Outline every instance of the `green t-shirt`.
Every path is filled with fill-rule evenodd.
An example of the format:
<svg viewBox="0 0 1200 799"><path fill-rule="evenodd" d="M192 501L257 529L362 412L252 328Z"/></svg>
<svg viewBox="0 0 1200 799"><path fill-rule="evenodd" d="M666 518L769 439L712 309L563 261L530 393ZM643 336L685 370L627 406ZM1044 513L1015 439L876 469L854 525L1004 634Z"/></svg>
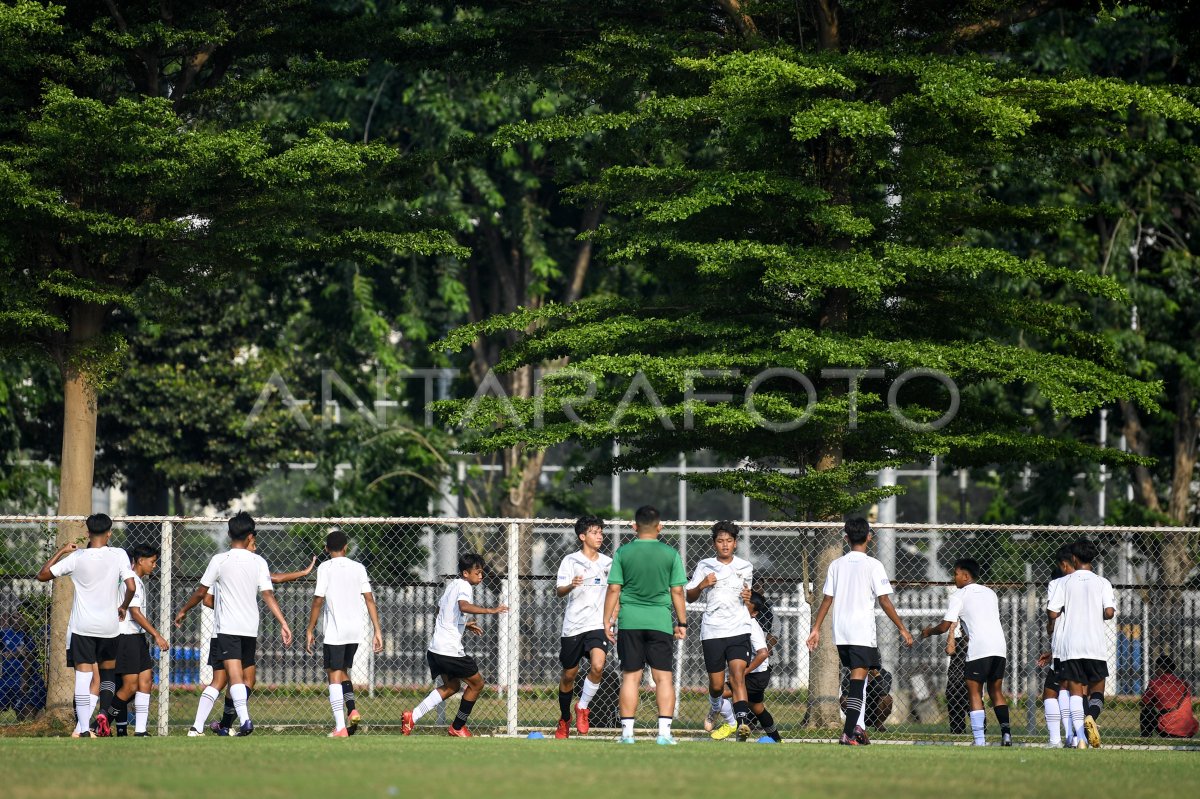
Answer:
<svg viewBox="0 0 1200 799"><path fill-rule="evenodd" d="M679 552L657 539L637 539L622 546L614 553L608 580L609 584L622 584L618 625L619 629L656 630L669 634L673 632L670 587L686 585L687 579Z"/></svg>

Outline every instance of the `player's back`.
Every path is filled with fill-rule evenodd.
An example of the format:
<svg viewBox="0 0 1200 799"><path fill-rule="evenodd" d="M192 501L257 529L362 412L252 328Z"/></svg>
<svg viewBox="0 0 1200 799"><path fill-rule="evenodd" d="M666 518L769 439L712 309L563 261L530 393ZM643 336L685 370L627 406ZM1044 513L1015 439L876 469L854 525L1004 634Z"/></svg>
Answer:
<svg viewBox="0 0 1200 799"><path fill-rule="evenodd" d="M1000 617L999 598L993 589L977 583L971 583L959 589L952 598L952 612L957 611L957 620L961 621L970 632L967 656L968 660L975 660L985 657L1006 657L1006 639Z"/></svg>
<svg viewBox="0 0 1200 799"><path fill-rule="evenodd" d="M51 571L57 575L70 574L75 589L70 624L71 632L92 637L114 637L120 632L117 611L124 594L123 576L133 576L127 554L121 549L105 546L78 550L54 566Z"/></svg>
<svg viewBox="0 0 1200 799"><path fill-rule="evenodd" d="M1060 604L1062 616L1057 620L1063 624L1062 644L1064 652L1062 660L1088 659L1095 660L1107 660L1109 647L1105 627L1104 610L1109 607L1115 607L1115 599L1111 582L1088 569L1079 569L1063 579L1061 597L1050 609Z"/></svg>
<svg viewBox="0 0 1200 799"><path fill-rule="evenodd" d="M262 557L243 548L235 548L213 557L201 582L208 586L219 585L219 592L214 594L215 629L217 634L222 634L254 637L258 636L259 620L258 596L261 592L272 589L269 568Z"/></svg>
<svg viewBox="0 0 1200 799"><path fill-rule="evenodd" d="M335 557L318 566L315 594L324 597L322 616L325 644L343 644L358 643L361 639L366 606L363 594L372 591L365 567L360 563L346 557Z"/></svg>

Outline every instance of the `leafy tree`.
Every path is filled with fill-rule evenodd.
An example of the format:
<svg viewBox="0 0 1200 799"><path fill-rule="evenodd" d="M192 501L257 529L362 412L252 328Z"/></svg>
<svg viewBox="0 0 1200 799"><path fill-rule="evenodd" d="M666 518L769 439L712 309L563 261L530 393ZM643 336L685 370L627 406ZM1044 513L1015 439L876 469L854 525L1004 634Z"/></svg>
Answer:
<svg viewBox="0 0 1200 799"><path fill-rule="evenodd" d="M25 0L0 7L0 152L0 328L5 343L47 355L64 376L64 422L59 513L78 516L90 512L97 402L124 365L129 344L108 325L115 311L146 301L156 291L182 293L196 285L216 283L229 272L266 269L303 258L355 258L366 252L436 251L452 244L428 230L428 220L381 206L382 192L404 196L405 171L395 150L346 140L336 127L254 120L255 102L358 71L381 26L363 8L290 0L226 5L84 2L66 8ZM49 711L58 716L70 715L70 678L55 660L51 668ZM51 635L63 636L70 602L69 586L56 589Z"/></svg>
<svg viewBox="0 0 1200 799"><path fill-rule="evenodd" d="M1153 410L1159 385L1126 375L1112 346L1081 328L1084 309L1052 300L1056 291L1117 302L1124 296L1117 282L1040 257L976 245L977 230L1045 229L1075 214L1070 208L1006 203L987 178L1000 167L1010 175L1051 175L1081 152L1127 134L1127 113L1195 122L1200 111L1171 93L1107 79L1042 77L992 54L1013 23L1054 5L993 3L906 5L821 1L812 5L815 21L795 20L793 5L730 3L698 32L613 18L570 56L593 81L632 84L640 91L632 108L596 109L511 128L508 141L593 135L620 137L628 153L575 192L586 203L605 203L617 221L597 232L608 258L641 261L654 276L654 293L646 298L609 296L527 310L452 332L443 345L452 351L482 332L517 330L521 339L500 358L501 367L514 368L569 357L575 372L548 389L544 401L449 403L456 420L486 431L475 445L483 449L576 442L598 448L614 438L626 445L619 455L599 457L590 473L647 468L681 451L712 450L736 468L687 478L694 485L745 494L801 519L829 519L899 490L874 487L871 471L938 456L953 467L1085 458L1110 464L1130 463L1129 456L1078 441L1028 434L1025 416L989 400L997 392L1036 392L1060 416L1081 417L1122 398ZM809 722L817 726L837 724L837 665L829 647L813 658ZM828 563L842 552L840 537L816 535L798 567L816 589ZM890 398L888 388L912 369L934 369L952 379L959 403L950 423L941 424L955 397L936 379L913 380ZM702 51L686 55L662 43L670 35ZM1076 132L1083 118L1105 129L1105 138ZM854 393L844 371L869 370ZM699 393L731 395L732 402L696 401ZM771 369L794 370L757 383Z"/></svg>

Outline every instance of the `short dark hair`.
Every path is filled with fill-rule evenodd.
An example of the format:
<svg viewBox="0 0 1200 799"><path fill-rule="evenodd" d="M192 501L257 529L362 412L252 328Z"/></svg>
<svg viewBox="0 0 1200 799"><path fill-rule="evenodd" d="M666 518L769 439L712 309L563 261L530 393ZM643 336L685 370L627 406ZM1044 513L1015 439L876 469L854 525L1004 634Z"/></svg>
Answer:
<svg viewBox="0 0 1200 799"><path fill-rule="evenodd" d="M750 601L754 609L757 614L763 614L770 611L770 607L765 598L764 595L757 591L752 591Z"/></svg>
<svg viewBox="0 0 1200 799"><path fill-rule="evenodd" d="M864 517L856 517L846 521L844 528L845 535L852 545L856 545L864 543L867 539L871 531L870 525Z"/></svg>
<svg viewBox="0 0 1200 799"><path fill-rule="evenodd" d="M1089 539L1081 537L1072 544L1072 553L1077 561L1082 564L1090 564L1095 560L1098 555L1098 549L1095 543Z"/></svg>
<svg viewBox="0 0 1200 799"><path fill-rule="evenodd" d="M253 519L246 511L240 511L228 520L228 534L231 539L239 541L247 539L249 535L255 533L255 524Z"/></svg>
<svg viewBox="0 0 1200 799"><path fill-rule="evenodd" d="M1154 664L1156 669L1161 672L1176 672L1176 665L1173 659L1169 655L1163 654L1156 657Z"/></svg>
<svg viewBox="0 0 1200 799"><path fill-rule="evenodd" d="M727 533L735 540L739 537L740 529L735 522L728 520L720 520L715 523L711 529L712 540L715 541L720 533Z"/></svg>
<svg viewBox="0 0 1200 799"><path fill-rule="evenodd" d="M660 522L660 515L658 511L655 507L648 505L643 505L635 511L634 519L638 528L650 527Z"/></svg>
<svg viewBox="0 0 1200 799"><path fill-rule="evenodd" d="M574 527L576 535L582 537L592 527L596 526L603 529L604 523L602 519L595 515L588 514L582 516L576 520Z"/></svg>
<svg viewBox="0 0 1200 799"><path fill-rule="evenodd" d="M112 528L113 524L112 520L107 514L101 513L96 513L88 516L85 523L89 535L99 535L109 532Z"/></svg>
<svg viewBox="0 0 1200 799"><path fill-rule="evenodd" d="M333 528L327 535L325 541L325 547L328 552L339 552L345 550L349 542L348 536L339 528Z"/></svg>
<svg viewBox="0 0 1200 799"><path fill-rule="evenodd" d="M132 565L139 560L152 557L156 558L160 556L160 551L158 547L152 544L146 543L142 543L128 549L127 551Z"/></svg>
<svg viewBox="0 0 1200 799"><path fill-rule="evenodd" d="M1073 546L1070 544L1061 545L1056 552L1056 558L1055 562L1058 564L1065 563L1072 564L1073 554Z"/></svg>
<svg viewBox="0 0 1200 799"><path fill-rule="evenodd" d="M980 565L974 558L959 558L954 563L954 569L965 571L971 575L972 580L978 580L980 572Z"/></svg>
<svg viewBox="0 0 1200 799"><path fill-rule="evenodd" d="M480 555L473 553L467 553L459 556L458 561L458 572L460 575L465 572L473 570L476 567L484 568L485 564L484 560Z"/></svg>

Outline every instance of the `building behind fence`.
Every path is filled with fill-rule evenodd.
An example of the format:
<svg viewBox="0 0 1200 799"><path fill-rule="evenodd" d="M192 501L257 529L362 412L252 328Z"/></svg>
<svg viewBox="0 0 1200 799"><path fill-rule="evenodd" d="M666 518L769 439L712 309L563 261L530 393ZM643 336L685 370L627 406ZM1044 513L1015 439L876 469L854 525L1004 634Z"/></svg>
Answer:
<svg viewBox="0 0 1200 799"><path fill-rule="evenodd" d="M1138 735L1138 702L1157 654L1171 654L1184 680L1194 683L1200 673L1196 628L1200 615L1200 592L1161 584L1158 530L1130 528L897 525L877 532L877 553L894 578L896 608L918 640L912 649L903 648L891 623L876 613L884 667L893 674L893 709L880 734L910 739L948 736L955 725L946 702L947 664L943 638L920 642L919 630L942 619L953 585L949 578L954 559L971 556L983 565L982 581L998 591L1009 651L1005 690L1010 693L1016 732L1040 736L1042 671L1035 666L1038 653L1047 648L1045 595L1057 547L1085 535L1098 542L1102 554L1095 568L1116 587L1118 609L1109 629L1109 700L1103 723L1107 735ZM445 579L454 573L458 553L480 552L488 563L487 577L475 593L478 605L509 604L509 614L480 618L485 635L465 641L489 685L472 714L473 729L512 734L527 728L552 728L557 718L558 652L563 607L553 590L559 560L578 547L572 520L451 519L264 519L257 519L258 549L276 573L300 570L321 550L326 532L337 526L351 537L350 556L363 562L370 574L383 628L384 652L375 655L364 640L352 672L367 733L398 732L402 714L428 692L430 680L424 657ZM191 726L199 693L212 675L207 665L212 611L194 610L180 630L171 626L173 614L195 588L210 556L228 547L225 520L208 518L117 518L113 546L155 542L163 552L158 573L146 580L149 618L171 642L156 658L154 702L159 735ZM810 656L804 644L824 576L816 571L819 553L840 535L840 525L764 523L745 524L738 552L755 566L755 586L771 604L771 633L780 640L771 655L772 677L766 700L785 737L828 738L833 732L808 726ZM0 724L20 724L41 705L49 658L64 657L64 641L49 641L50 586L32 577L53 550L58 524L69 519L49 517L0 517L0 623L4 633L0 693ZM304 635L316 574L274 588L296 640L283 648L275 621L264 612L258 654L258 684L250 705L258 728L307 734L330 725L319 644L311 655L304 651ZM708 707L698 624L689 638L676 646L677 730L700 729ZM663 540L679 549L690 574L698 561L713 554L707 523L664 523ZM620 679L614 649L591 719L595 727L616 726L616 686ZM608 551L634 537L629 521L607 523ZM652 702L641 703L642 724L652 723ZM424 720L431 725L445 718L444 709ZM691 604L688 615L698 619L703 605Z"/></svg>

